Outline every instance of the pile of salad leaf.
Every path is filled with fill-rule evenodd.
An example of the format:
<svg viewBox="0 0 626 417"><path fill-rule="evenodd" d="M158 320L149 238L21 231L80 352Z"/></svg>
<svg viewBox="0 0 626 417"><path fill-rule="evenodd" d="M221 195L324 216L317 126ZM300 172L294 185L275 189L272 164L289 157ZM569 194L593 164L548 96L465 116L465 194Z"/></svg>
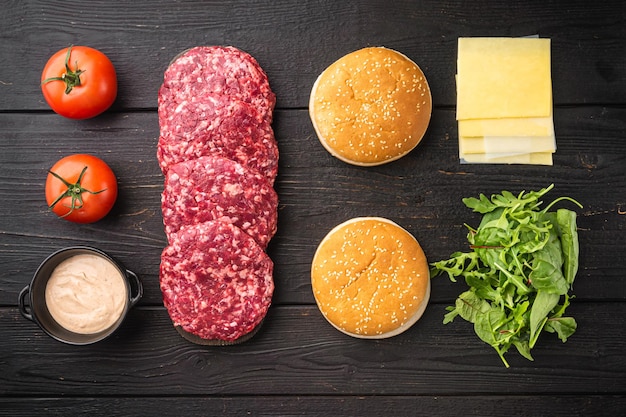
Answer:
<svg viewBox="0 0 626 417"><path fill-rule="evenodd" d="M575 332L577 325L575 319L564 315L572 297L571 291L578 268L579 246L575 212L562 208L553 211L549 211L557 202L568 200L582 208L581 204L569 197L560 197L541 209L541 198L553 188L553 184L539 191L522 192L517 196L507 191L487 197L481 193L479 198L464 198L463 204L484 216L476 229L465 224L469 231L467 237L471 251L453 253L449 259L433 263L431 273L432 277L445 272L454 283L461 276L469 286L468 290L459 295L454 305L447 308L448 313L444 317L444 324L450 323L458 316L473 324L477 336L495 349L506 367L510 367L504 356L512 345L525 358L532 360L531 351L542 332L556 333L563 342Z"/></svg>

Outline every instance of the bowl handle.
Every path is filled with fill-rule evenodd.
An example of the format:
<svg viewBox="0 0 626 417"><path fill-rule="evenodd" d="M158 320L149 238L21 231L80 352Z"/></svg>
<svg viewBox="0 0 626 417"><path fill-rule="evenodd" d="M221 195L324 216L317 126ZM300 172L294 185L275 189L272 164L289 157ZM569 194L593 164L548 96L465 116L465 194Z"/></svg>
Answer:
<svg viewBox="0 0 626 417"><path fill-rule="evenodd" d="M131 294L130 303L131 307L137 304L143 295L143 287L141 282L137 275L133 272L129 270L126 270L126 274L128 278L133 278L130 283L131 287ZM136 293L133 297L132 292Z"/></svg>
<svg viewBox="0 0 626 417"><path fill-rule="evenodd" d="M28 285L22 289L19 295L18 300L19 310L22 316L27 319L31 321L34 321L33 317L31 313L25 304L24 299L25 301L25 297L29 294L30 290L30 285Z"/></svg>

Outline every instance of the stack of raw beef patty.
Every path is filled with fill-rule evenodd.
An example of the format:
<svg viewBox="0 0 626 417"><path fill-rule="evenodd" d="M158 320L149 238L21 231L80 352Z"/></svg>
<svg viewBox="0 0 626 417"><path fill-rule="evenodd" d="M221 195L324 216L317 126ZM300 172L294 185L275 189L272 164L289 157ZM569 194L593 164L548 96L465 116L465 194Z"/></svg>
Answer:
<svg viewBox="0 0 626 417"><path fill-rule="evenodd" d="M168 244L161 255L160 284L165 306L174 324L182 334L207 343L231 343L244 340L255 333L268 310L274 289L273 276L273 263L265 251L270 240L276 232L278 197L273 187L278 165L278 149L271 125L275 99L265 73L253 57L234 47L207 46L193 48L176 57L165 72L158 99L160 134L157 157L165 178L162 200L162 213Z"/></svg>

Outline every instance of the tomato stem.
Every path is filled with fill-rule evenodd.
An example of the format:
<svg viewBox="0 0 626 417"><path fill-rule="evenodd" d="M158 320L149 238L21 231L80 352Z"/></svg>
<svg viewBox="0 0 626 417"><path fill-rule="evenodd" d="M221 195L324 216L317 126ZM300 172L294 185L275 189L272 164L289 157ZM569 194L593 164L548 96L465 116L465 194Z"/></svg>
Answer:
<svg viewBox="0 0 626 417"><path fill-rule="evenodd" d="M59 175L52 171L47 171L53 176L63 182L63 184L67 186L67 190L60 195L48 206L51 211L59 202L65 198L71 198L71 205L65 207L69 207L69 211L60 217L62 218L68 216L75 210L77 210L83 207L83 201L82 194L86 192L93 195L106 191L106 188L99 191L91 191L86 189L81 186L81 182L87 169L86 165L82 170L76 182L77 183L71 183Z"/></svg>
<svg viewBox="0 0 626 417"><path fill-rule="evenodd" d="M78 68L78 64L76 61L75 64L76 70L74 71L70 68L69 63L71 52L73 45L69 45L67 53L65 60L65 64L66 72L59 77L51 77L46 79L42 81L42 85L43 84L53 81L64 81L66 86L65 90L65 94L69 94L73 88L81 85L80 75L85 71Z"/></svg>

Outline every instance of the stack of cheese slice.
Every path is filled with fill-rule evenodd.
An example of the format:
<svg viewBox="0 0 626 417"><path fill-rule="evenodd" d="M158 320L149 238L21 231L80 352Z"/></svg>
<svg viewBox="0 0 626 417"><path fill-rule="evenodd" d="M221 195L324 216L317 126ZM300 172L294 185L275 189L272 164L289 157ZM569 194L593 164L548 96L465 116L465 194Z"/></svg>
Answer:
<svg viewBox="0 0 626 417"><path fill-rule="evenodd" d="M462 163L491 163L552 165L552 155L556 150L556 145L552 113L552 91L550 57L550 40L537 38L458 38L457 85L457 115L459 138L459 154Z"/></svg>

